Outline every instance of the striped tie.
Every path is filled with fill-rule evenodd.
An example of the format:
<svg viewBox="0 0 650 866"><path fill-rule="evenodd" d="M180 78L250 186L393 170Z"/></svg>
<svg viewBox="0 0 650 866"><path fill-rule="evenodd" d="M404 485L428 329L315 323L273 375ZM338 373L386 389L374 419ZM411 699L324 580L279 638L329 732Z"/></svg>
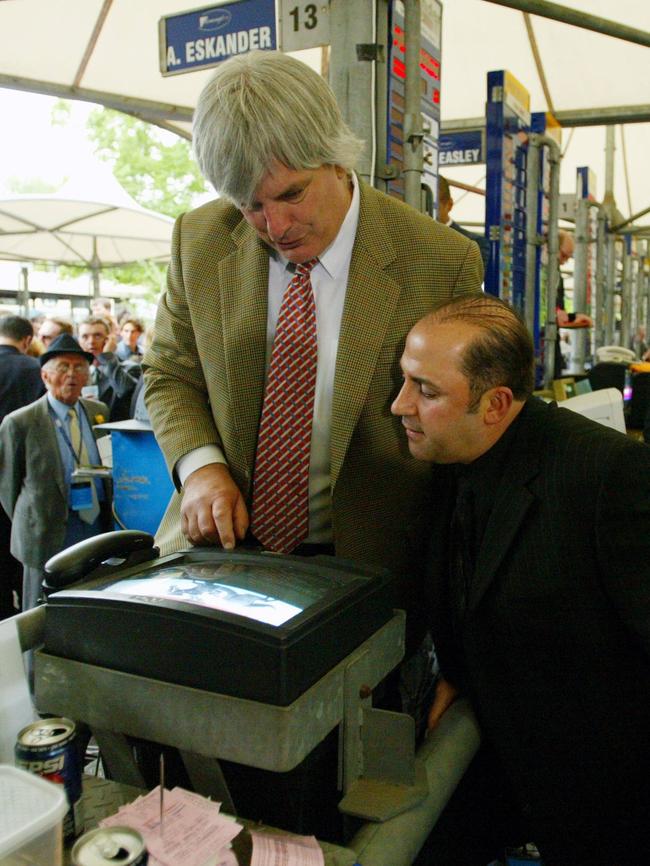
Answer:
<svg viewBox="0 0 650 866"><path fill-rule="evenodd" d="M315 258L298 266L285 293L279 315L270 363L262 412L255 465L251 529L258 541L268 549L287 554L309 535L309 465L317 363L317 332L314 301L310 273L319 259Z"/></svg>

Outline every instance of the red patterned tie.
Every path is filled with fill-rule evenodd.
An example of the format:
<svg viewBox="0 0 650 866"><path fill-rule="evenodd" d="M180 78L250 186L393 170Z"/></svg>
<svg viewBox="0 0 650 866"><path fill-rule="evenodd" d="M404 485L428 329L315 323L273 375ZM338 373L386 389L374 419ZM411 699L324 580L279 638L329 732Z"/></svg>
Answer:
<svg viewBox="0 0 650 866"><path fill-rule="evenodd" d="M269 369L262 412L255 465L251 529L256 538L265 548L287 554L309 535L309 464L317 363L317 332L314 301L310 273L319 259L315 258L298 266L285 293L279 314Z"/></svg>

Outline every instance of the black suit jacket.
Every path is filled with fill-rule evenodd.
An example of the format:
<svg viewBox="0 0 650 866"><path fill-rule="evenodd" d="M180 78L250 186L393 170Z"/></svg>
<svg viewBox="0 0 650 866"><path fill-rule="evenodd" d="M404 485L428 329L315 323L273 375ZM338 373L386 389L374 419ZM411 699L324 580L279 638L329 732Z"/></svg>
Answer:
<svg viewBox="0 0 650 866"><path fill-rule="evenodd" d="M34 358L23 354L13 346L0 345L0 421L11 412L36 400L46 392L41 376L41 370L39 362Z"/></svg>
<svg viewBox="0 0 650 866"><path fill-rule="evenodd" d="M472 701L485 736L496 749L513 784L523 812L533 818L538 839L592 839L601 832L608 840L645 838L650 804L650 448L569 411L534 399L528 402L505 462L506 470L494 494L494 504L477 556L476 572L469 594L466 614L455 638L452 633L446 595L448 566L438 539L445 536L453 485L448 472L446 494L438 486L429 580L433 635L443 672L451 681L462 682Z"/></svg>
<svg viewBox="0 0 650 866"><path fill-rule="evenodd" d="M99 365L96 369L96 382L98 389L98 400L106 404L109 410L109 420L113 422L126 420L132 417L131 412L131 403L136 386L142 374L142 367L138 364L120 361L114 353L102 353L99 357Z"/></svg>
<svg viewBox="0 0 650 866"><path fill-rule="evenodd" d="M452 220L449 227L462 234L466 237L474 241L478 245L483 263L484 271L485 275L487 272L490 255L490 242L483 236L468 230Z"/></svg>

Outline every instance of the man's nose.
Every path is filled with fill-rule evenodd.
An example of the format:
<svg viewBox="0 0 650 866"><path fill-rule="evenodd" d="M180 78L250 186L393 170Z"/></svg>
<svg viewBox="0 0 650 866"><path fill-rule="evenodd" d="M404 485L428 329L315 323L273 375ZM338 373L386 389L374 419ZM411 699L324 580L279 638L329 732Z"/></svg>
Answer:
<svg viewBox="0 0 650 866"><path fill-rule="evenodd" d="M266 206L263 211L266 224L266 230L270 239L277 241L282 240L286 235L290 226L291 222L286 204L279 202L275 202Z"/></svg>
<svg viewBox="0 0 650 866"><path fill-rule="evenodd" d="M391 405L391 411L394 415L403 416L413 414L412 402L409 397L408 383L404 382L399 392Z"/></svg>

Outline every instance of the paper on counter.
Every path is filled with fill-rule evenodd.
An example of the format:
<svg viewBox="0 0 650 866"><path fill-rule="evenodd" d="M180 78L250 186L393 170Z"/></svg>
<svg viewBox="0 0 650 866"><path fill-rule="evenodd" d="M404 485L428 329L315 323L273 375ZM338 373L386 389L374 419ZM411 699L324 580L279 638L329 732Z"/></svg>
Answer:
<svg viewBox="0 0 650 866"><path fill-rule="evenodd" d="M12 617L0 622L0 693L0 763L14 764L14 749L19 731L37 718L31 700L15 618Z"/></svg>
<svg viewBox="0 0 650 866"><path fill-rule="evenodd" d="M230 818L219 813L220 805L200 796L177 787L164 793L163 823L162 834L160 827L160 790L158 786L146 795L123 807L114 815L102 821L101 826L128 825L142 834L148 850L150 866L177 866L181 863L185 866L216 866L233 862L228 849L231 842L243 828Z"/></svg>
<svg viewBox="0 0 650 866"><path fill-rule="evenodd" d="M315 837L287 835L267 834L251 830L250 834L253 842L251 862L250 866L324 866L324 855Z"/></svg>

